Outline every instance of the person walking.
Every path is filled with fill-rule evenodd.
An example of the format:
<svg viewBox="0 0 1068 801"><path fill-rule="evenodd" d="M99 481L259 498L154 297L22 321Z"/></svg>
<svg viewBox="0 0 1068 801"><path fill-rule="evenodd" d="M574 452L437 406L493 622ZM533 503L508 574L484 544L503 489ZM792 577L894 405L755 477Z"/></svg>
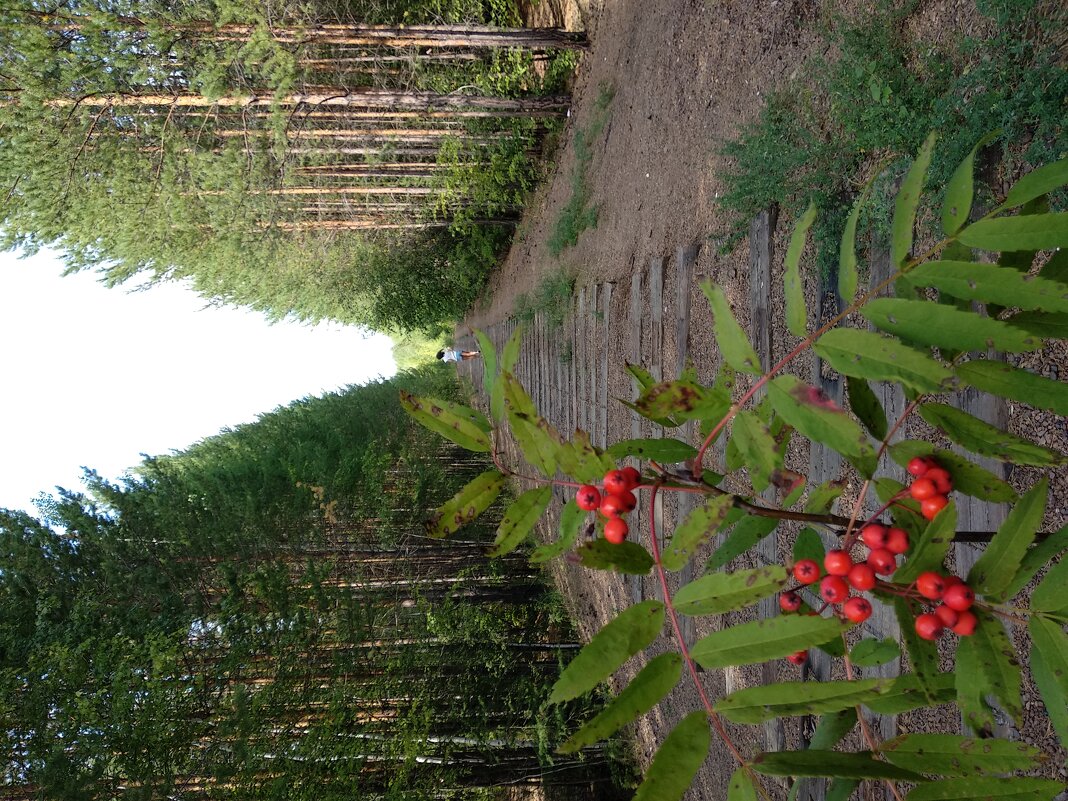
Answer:
<svg viewBox="0 0 1068 801"><path fill-rule="evenodd" d="M444 362L458 362L481 356L479 351L468 351L452 348L448 349L439 350L436 357Z"/></svg>

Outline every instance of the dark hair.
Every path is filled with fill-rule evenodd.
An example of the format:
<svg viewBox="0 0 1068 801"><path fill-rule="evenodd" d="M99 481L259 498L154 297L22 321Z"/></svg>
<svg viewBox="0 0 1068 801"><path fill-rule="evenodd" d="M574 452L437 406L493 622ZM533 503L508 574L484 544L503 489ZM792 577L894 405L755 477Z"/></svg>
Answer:
<svg viewBox="0 0 1068 801"><path fill-rule="evenodd" d="M445 353L445 351L440 349L437 353L436 358L440 360L441 359L442 359Z"/></svg>

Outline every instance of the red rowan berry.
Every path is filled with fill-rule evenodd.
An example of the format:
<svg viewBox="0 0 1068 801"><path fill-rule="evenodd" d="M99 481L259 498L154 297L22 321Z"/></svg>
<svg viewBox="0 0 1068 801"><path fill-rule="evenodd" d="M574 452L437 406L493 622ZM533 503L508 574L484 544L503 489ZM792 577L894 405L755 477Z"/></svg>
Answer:
<svg viewBox="0 0 1068 801"><path fill-rule="evenodd" d="M632 491L641 484L641 474L637 469L632 466L627 466L622 469L622 472L627 481L627 490Z"/></svg>
<svg viewBox="0 0 1068 801"><path fill-rule="evenodd" d="M969 609L973 605L975 598L974 592L966 585L962 583L953 585L945 590L942 599L945 605L959 612L963 612Z"/></svg>
<svg viewBox="0 0 1068 801"><path fill-rule="evenodd" d="M840 550L831 550L825 555L824 562L824 566L828 575L843 576L848 574L853 564L851 557L846 551Z"/></svg>
<svg viewBox="0 0 1068 801"><path fill-rule="evenodd" d="M915 457L909 461L906 469L911 475L918 478L923 477L929 468L927 461L920 457Z"/></svg>
<svg viewBox="0 0 1068 801"><path fill-rule="evenodd" d="M585 511L593 511L599 508L601 501L601 495L599 491L595 486L589 485L584 485L577 491L575 499L579 508Z"/></svg>
<svg viewBox="0 0 1068 801"><path fill-rule="evenodd" d="M867 599L858 596L848 599L843 606L843 614L850 620L855 623L860 623L868 619L871 615L873 611L872 605Z"/></svg>
<svg viewBox="0 0 1068 801"><path fill-rule="evenodd" d="M624 510L627 512L633 511L637 505L637 500L632 491L627 490L616 494L616 496L622 501Z"/></svg>
<svg viewBox="0 0 1068 801"><path fill-rule="evenodd" d="M952 480L950 474L944 469L940 467L935 467L928 470L924 478L933 483L938 493L944 495L949 493L952 489Z"/></svg>
<svg viewBox="0 0 1068 801"><path fill-rule="evenodd" d="M957 611L943 604L934 609L934 613L945 626L951 628L958 623L960 615Z"/></svg>
<svg viewBox="0 0 1068 801"><path fill-rule="evenodd" d="M629 489L627 479L623 471L618 469L608 471L603 478L603 485L606 492L610 494L622 492Z"/></svg>
<svg viewBox="0 0 1068 801"><path fill-rule="evenodd" d="M948 505L948 498L943 495L936 495L925 500L921 503L921 513L928 521L933 520L936 515Z"/></svg>
<svg viewBox="0 0 1068 801"><path fill-rule="evenodd" d="M842 603L849 595L849 587L845 579L840 576L830 575L822 579L820 585L820 594L823 599L829 603L834 604Z"/></svg>
<svg viewBox="0 0 1068 801"><path fill-rule="evenodd" d="M877 575L888 575L894 572L896 568L896 561L893 553L886 549L875 549L868 556L867 563Z"/></svg>
<svg viewBox="0 0 1068 801"><path fill-rule="evenodd" d="M952 628L952 631L960 636L969 636L973 634L978 624L978 620L975 614L967 610L961 612L957 622Z"/></svg>
<svg viewBox="0 0 1068 801"><path fill-rule="evenodd" d="M934 572L928 571L919 575L916 580L916 590L924 597L933 600L941 599L945 589L945 585L942 576Z"/></svg>
<svg viewBox="0 0 1068 801"><path fill-rule="evenodd" d="M604 537L609 542L617 545L622 543L626 538L629 531L629 527L625 520L616 517L607 521L604 528Z"/></svg>
<svg viewBox="0 0 1068 801"><path fill-rule="evenodd" d="M802 559L795 563L793 570L794 577L803 584L811 584L817 581L820 577L821 572L819 566L814 560L808 559Z"/></svg>
<svg viewBox="0 0 1068 801"><path fill-rule="evenodd" d="M888 530L886 526L877 523L873 523L865 526L861 531L861 539L868 548L873 550L886 547L886 542Z"/></svg>
<svg viewBox="0 0 1068 801"><path fill-rule="evenodd" d="M915 632L922 638L930 641L937 640L942 633L944 628L943 624L937 616L929 613L919 615L915 622Z"/></svg>
<svg viewBox="0 0 1068 801"><path fill-rule="evenodd" d="M893 554L898 555L906 553L910 546L908 533L903 529L897 527L893 527L888 530L887 535L885 548Z"/></svg>
<svg viewBox="0 0 1068 801"><path fill-rule="evenodd" d="M909 488L909 493L912 498L919 501L923 501L938 494L938 491L933 481L925 477L915 480Z"/></svg>
<svg viewBox="0 0 1068 801"><path fill-rule="evenodd" d="M779 604L781 609L785 612L795 612L802 606L802 600L798 594L792 591L783 592L779 597Z"/></svg>
<svg viewBox="0 0 1068 801"><path fill-rule="evenodd" d="M622 497L617 494L608 494L603 497L599 509L605 517L614 518L627 511L626 502Z"/></svg>
<svg viewBox="0 0 1068 801"><path fill-rule="evenodd" d="M866 591L872 589L876 583L876 575L874 570L869 564L863 563L858 563L851 568L847 576L847 580L854 589L860 591Z"/></svg>
<svg viewBox="0 0 1068 801"><path fill-rule="evenodd" d="M787 656L787 660L793 664L800 666L804 664L807 660L807 651L800 651Z"/></svg>

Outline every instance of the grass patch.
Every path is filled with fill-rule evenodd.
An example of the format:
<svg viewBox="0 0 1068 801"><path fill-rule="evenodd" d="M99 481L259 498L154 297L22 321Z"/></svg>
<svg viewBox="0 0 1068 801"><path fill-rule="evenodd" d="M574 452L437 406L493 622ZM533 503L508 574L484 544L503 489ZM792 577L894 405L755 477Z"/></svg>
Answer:
<svg viewBox="0 0 1068 801"><path fill-rule="evenodd" d="M575 245L580 234L588 228L596 228L599 210L590 204L590 188L586 174L593 156L590 146L601 134L610 116L609 108L613 95L612 87L602 85L595 106L592 120L587 128L577 130L574 141L576 163L571 179L572 194L560 213L548 242L549 250L555 258L567 247Z"/></svg>
<svg viewBox="0 0 1068 801"><path fill-rule="evenodd" d="M538 312L544 314L551 328L559 328L570 309L576 277L571 269L561 268L544 277L532 293L522 293L516 297L513 315L521 321L530 322Z"/></svg>
<svg viewBox="0 0 1068 801"><path fill-rule="evenodd" d="M998 150L1006 172L1012 174L1024 163L1042 163L1062 158L1068 152L1064 100L1068 93L1068 71L1057 59L1055 39L1068 21L1068 11L1055 2L1043 0L984 0L978 10L999 22L998 33L987 39L964 39L941 51L908 40L903 25L918 3L914 0L894 5L888 2L862 23L833 22L824 35L841 57L832 62L814 58L802 66L797 79L769 96L759 119L721 150L733 165L723 176L728 187L722 204L737 215L737 224L728 234L728 242L738 241L753 215L775 202L794 218L813 200L820 211L813 233L821 275L832 277L837 266L837 251L848 208L861 180L879 164L888 170L878 181L863 220L879 241L888 233L896 177L902 175L929 130L941 134L928 178L932 185L944 184L957 164L983 135L1000 127L1001 133L991 146Z"/></svg>

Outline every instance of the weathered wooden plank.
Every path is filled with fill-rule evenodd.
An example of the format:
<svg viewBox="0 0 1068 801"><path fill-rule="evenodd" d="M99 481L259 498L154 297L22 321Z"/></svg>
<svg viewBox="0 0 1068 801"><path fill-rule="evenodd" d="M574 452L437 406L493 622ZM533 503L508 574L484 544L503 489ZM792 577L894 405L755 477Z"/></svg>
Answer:
<svg viewBox="0 0 1068 801"><path fill-rule="evenodd" d="M579 290L575 320L575 381L574 388L575 392L576 424L579 429L588 430L588 419L587 414L589 406L586 393L588 386L585 380L588 367L587 363L588 341L586 307L587 289L584 287Z"/></svg>
<svg viewBox="0 0 1068 801"><path fill-rule="evenodd" d="M601 447L608 447L608 405L609 385L608 381L609 361L609 345L612 341L611 308L614 284L610 282L603 285L601 294L603 318L601 327L602 331L598 389L599 389L598 402L598 436Z"/></svg>
<svg viewBox="0 0 1068 801"><path fill-rule="evenodd" d="M587 386L587 424L586 429L589 433L592 441L595 445L599 444L597 435L598 421L597 407L599 400L599 394L597 384L597 366L599 362L599 327L598 323L600 286L592 285L589 289L588 295L587 322L587 349L588 355L584 376Z"/></svg>

